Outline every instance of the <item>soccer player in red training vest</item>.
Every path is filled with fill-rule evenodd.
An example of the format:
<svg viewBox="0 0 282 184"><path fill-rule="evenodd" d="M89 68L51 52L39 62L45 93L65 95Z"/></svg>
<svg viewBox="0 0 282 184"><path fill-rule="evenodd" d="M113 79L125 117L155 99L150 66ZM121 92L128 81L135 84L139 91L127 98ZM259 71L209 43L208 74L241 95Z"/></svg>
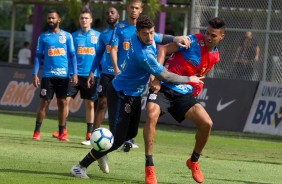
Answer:
<svg viewBox="0 0 282 184"><path fill-rule="evenodd" d="M186 84L169 84L165 82L161 82L151 76L151 88L148 96L146 110L147 108L147 116L143 134L145 143L145 155L146 159L145 172L145 178L146 184L156 184L157 181L154 170L154 165L152 156L153 152L153 146L155 134L155 128L160 115L166 112L170 113L178 122L182 122L185 118L190 120L197 126L196 140L193 152L190 158L186 162L187 167L191 170L193 179L200 184L204 181L204 177L200 169L198 160L203 149L206 144L210 134L212 125L212 120L204 108L200 104L195 97L201 92L203 86L203 82ZM166 55L174 53L168 60L165 65L169 72L172 72L182 76L196 76L202 79L212 68L219 60L219 53L216 45L224 38L225 22L219 18L214 18L209 20L205 35L199 34L187 35L190 39L190 48L187 49L178 47L175 43L170 43L160 48L158 55L158 62L163 63Z"/></svg>

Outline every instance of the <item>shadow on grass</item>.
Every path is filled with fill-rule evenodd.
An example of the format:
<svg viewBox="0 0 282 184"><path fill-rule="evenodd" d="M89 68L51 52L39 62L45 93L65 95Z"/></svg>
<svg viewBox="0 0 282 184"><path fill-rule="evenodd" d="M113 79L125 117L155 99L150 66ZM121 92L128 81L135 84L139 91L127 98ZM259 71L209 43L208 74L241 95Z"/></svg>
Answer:
<svg viewBox="0 0 282 184"><path fill-rule="evenodd" d="M266 134L250 133L235 132L227 131L212 130L211 135L215 136L226 137L231 137L243 139L249 139L260 140L276 142L281 142L282 140L282 136L270 135ZM181 124L177 125L173 125L163 124L159 123L158 125L157 123L157 130L160 130L174 132L182 132L195 133L196 131L195 129L181 126ZM34 112L11 111L0 109L0 113L3 114L7 114L11 115L16 116L36 117L36 113ZM72 116L68 118L69 121L77 123L85 123L84 121L84 117L79 117L74 115L70 115ZM57 121L57 116L53 114L50 114L45 118L50 119ZM144 122L140 122L140 124L139 128L143 128ZM108 121L106 119L103 123L104 125L108 125Z"/></svg>
<svg viewBox="0 0 282 184"><path fill-rule="evenodd" d="M76 177L74 177L70 174L68 173L50 172L34 170L30 170L12 169L0 169L0 172L3 173L12 173L19 174L19 173L23 174L27 174L44 175L52 175L62 177L67 177L72 180ZM97 181L103 181L103 182L107 181L112 182L129 183L140 184L144 184L144 181L132 180L126 180L118 178L109 177L109 175L108 175L104 177L93 175L89 175L91 181L91 179L96 183L100 183ZM66 178L52 178L50 179L57 180L66 180ZM165 182L161 182L164 184L173 184L175 183ZM85 179L81 179L79 180L83 180ZM78 177L77 179L79 179Z"/></svg>
<svg viewBox="0 0 282 184"><path fill-rule="evenodd" d="M256 181L252 182L253 181L238 180L232 180L224 179L214 178L208 177L210 178L206 178L206 180L213 179L211 180L218 181L223 181L227 183L232 183L230 182L234 183L238 183L251 184L272 184L274 183L260 182Z"/></svg>

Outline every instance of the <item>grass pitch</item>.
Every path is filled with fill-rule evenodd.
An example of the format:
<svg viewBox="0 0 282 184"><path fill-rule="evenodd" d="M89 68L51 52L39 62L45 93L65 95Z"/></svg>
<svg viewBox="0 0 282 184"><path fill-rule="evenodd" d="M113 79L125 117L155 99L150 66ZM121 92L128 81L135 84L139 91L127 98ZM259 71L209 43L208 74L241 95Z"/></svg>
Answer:
<svg viewBox="0 0 282 184"><path fill-rule="evenodd" d="M52 183L61 184L81 183L85 184L89 183L104 184L129 184L127 183L139 184L144 183L144 146L142 134L142 128L143 124L140 125L139 133L136 139L139 149L134 149L128 153L124 153L119 151L112 152L109 156L108 162L110 169L110 174L101 173L95 161L88 169L89 180L73 178L69 173L70 168L85 156L91 148L80 144L84 139L86 126L83 118L69 117L68 127L70 142L59 142L50 135L57 129L57 122L56 117L49 116L43 123L41 130L41 141L35 141L31 139L35 124L35 113L29 113L12 112L0 110L0 183L19 184L35 183L48 184ZM205 177L205 184L278 184L282 183L282 137L265 135L236 133L232 132L219 132L213 131L208 143L200 160L200 165ZM195 183L191 176L190 172L185 165L185 162L191 153L194 143L195 130L187 129L180 127L164 125L158 125L155 143L154 161L156 168L157 177L160 184L180 184ZM109 127L105 123L103 127Z"/></svg>

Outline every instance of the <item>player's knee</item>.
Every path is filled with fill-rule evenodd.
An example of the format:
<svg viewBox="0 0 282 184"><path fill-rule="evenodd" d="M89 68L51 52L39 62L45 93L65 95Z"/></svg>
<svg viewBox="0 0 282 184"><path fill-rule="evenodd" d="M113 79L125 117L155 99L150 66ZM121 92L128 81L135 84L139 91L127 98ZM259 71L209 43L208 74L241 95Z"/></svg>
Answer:
<svg viewBox="0 0 282 184"><path fill-rule="evenodd" d="M106 109L107 107L107 102L105 101L99 101L98 106L99 109Z"/></svg>

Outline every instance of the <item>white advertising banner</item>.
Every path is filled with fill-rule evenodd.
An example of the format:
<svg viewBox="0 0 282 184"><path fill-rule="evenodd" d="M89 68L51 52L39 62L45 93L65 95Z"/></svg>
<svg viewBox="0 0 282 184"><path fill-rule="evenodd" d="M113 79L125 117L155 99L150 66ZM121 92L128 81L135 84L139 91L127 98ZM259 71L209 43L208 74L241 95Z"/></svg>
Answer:
<svg viewBox="0 0 282 184"><path fill-rule="evenodd" d="M276 135L282 135L282 85L277 83L265 82L260 82L255 98L253 102L252 107L247 120L246 124L244 128L244 132L252 132L269 134Z"/></svg>

